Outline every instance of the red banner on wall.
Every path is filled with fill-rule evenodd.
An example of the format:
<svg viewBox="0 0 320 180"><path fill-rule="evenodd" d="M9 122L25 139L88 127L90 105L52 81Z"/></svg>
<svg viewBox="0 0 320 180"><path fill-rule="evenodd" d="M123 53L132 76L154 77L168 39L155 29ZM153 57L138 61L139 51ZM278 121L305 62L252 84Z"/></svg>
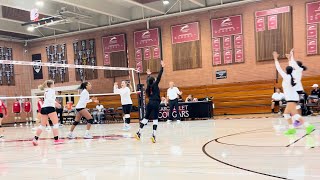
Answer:
<svg viewBox="0 0 320 180"><path fill-rule="evenodd" d="M307 38L310 39L317 39L317 25L315 24L311 24L313 25L307 25Z"/></svg>
<svg viewBox="0 0 320 180"><path fill-rule="evenodd" d="M272 16L268 16L268 30L273 30L278 28L277 23L278 25L277 16L278 15L270 15Z"/></svg>
<svg viewBox="0 0 320 180"><path fill-rule="evenodd" d="M211 21L212 37L218 37L234 35L238 34L242 34L242 16L240 15L235 15L237 16L223 17L225 18L212 19Z"/></svg>
<svg viewBox="0 0 320 180"><path fill-rule="evenodd" d="M239 62L237 63L242 62L243 62L243 49L235 49L235 62Z"/></svg>
<svg viewBox="0 0 320 180"><path fill-rule="evenodd" d="M142 61L137 61L136 64L136 68L138 72L142 73L143 71L143 66Z"/></svg>
<svg viewBox="0 0 320 180"><path fill-rule="evenodd" d="M223 46L224 50L231 49L231 36L224 36L223 39Z"/></svg>
<svg viewBox="0 0 320 180"><path fill-rule="evenodd" d="M135 52L135 60L137 61L141 61L142 59L142 50L140 49L136 49Z"/></svg>
<svg viewBox="0 0 320 180"><path fill-rule="evenodd" d="M232 54L233 56L232 50L228 50L224 51L224 64L231 64L233 59Z"/></svg>
<svg viewBox="0 0 320 180"><path fill-rule="evenodd" d="M308 40L307 41L307 54L310 55L319 53L317 51L317 39L312 39L312 40L310 39Z"/></svg>
<svg viewBox="0 0 320 180"><path fill-rule="evenodd" d="M320 21L320 1L318 1L316 2L307 3L306 6L306 12L307 20L307 24L319 23Z"/></svg>
<svg viewBox="0 0 320 180"><path fill-rule="evenodd" d="M153 59L160 59L161 58L160 47L154 47L153 50Z"/></svg>
<svg viewBox="0 0 320 180"><path fill-rule="evenodd" d="M260 17L256 18L256 32L260 32L265 31L265 17Z"/></svg>
<svg viewBox="0 0 320 180"><path fill-rule="evenodd" d="M213 65L218 65L222 64L221 57L221 52L214 52L213 55Z"/></svg>
<svg viewBox="0 0 320 180"><path fill-rule="evenodd" d="M234 47L240 49L238 48L242 49L243 47L243 36L241 35L237 35L235 36L234 37Z"/></svg>
<svg viewBox="0 0 320 180"><path fill-rule="evenodd" d="M107 53L109 53L123 51L125 51L126 47L126 43L125 36L124 34L119 34L121 35L116 35L112 36L102 37L102 44L105 55Z"/></svg>
<svg viewBox="0 0 320 180"><path fill-rule="evenodd" d="M149 47L145 47L147 48L144 48L144 60L150 60L151 58L151 52Z"/></svg>
<svg viewBox="0 0 320 180"><path fill-rule="evenodd" d="M220 38L213 38L212 41L212 45L213 51L215 51L216 52L221 50L221 47Z"/></svg>
<svg viewBox="0 0 320 180"><path fill-rule="evenodd" d="M287 6L283 7L271 9L260 11L255 12L255 16L257 17L266 16L277 14L285 13L290 12L290 6Z"/></svg>
<svg viewBox="0 0 320 180"><path fill-rule="evenodd" d="M199 22L196 22L192 23L184 24L172 26L171 28L172 44L182 43L195 41L200 40Z"/></svg>
<svg viewBox="0 0 320 180"><path fill-rule="evenodd" d="M134 32L134 42L135 48L142 48L147 47L158 46L160 45L159 30L160 29L157 28L153 29L145 30Z"/></svg>
<svg viewBox="0 0 320 180"><path fill-rule="evenodd" d="M108 53L104 54L104 65L108 66L111 65L110 56L110 55L111 54Z"/></svg>

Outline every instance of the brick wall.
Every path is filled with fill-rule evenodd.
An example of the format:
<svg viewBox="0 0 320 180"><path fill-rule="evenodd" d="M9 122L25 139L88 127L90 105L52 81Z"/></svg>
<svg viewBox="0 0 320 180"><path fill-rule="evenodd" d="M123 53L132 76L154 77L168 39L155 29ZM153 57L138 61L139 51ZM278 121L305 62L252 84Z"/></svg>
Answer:
<svg viewBox="0 0 320 180"><path fill-rule="evenodd" d="M275 79L276 73L273 61L267 62L256 62L255 54L254 17L254 12L260 10L289 5L293 7L294 45L296 57L302 60L309 68L305 75L306 76L320 75L319 69L320 67L319 56L306 56L306 32L305 3L310 1L304 0L278 0L276 1L266 1L253 3L246 5L229 8L221 10L215 10L183 16L179 16L168 19L153 21L150 22L150 27L160 27L162 31L162 36L163 58L166 64L164 75L160 85L162 87L166 87L169 81L174 81L179 86L191 86L249 81ZM238 14L243 14L243 24L245 63L241 64L215 67L212 66L211 35L210 19ZM56 43L67 43L67 51L68 63L73 63L73 51L72 42L76 40L95 38L96 42L96 50L98 63L99 67L103 65L103 61L101 41L102 36L113 34L126 33L127 36L130 67L135 67L134 57L133 36L134 31L146 28L146 23L142 23L123 27L109 29L92 33L83 34L39 42L29 43L27 55L23 54L23 45L14 44L14 59L31 60L31 54L41 53L43 61L46 61L46 57L45 46ZM170 26L199 20L201 29L202 68L180 71L172 71L172 56ZM7 95L10 96L18 92L24 95L30 95L30 89L35 88L44 81L40 80L30 82L30 76L33 80L31 67L16 67L16 71L23 72L26 76L18 76L16 82L21 82L19 86L15 87L0 87L1 92L8 92ZM93 93L108 93L112 91L113 79L105 79L103 71L99 71L99 79L91 81L93 85ZM72 85L81 83L75 81L75 69L69 69L69 83L57 84L57 86ZM223 80L216 80L214 74L216 70L228 70L228 78ZM48 76L47 68L44 68L44 77ZM116 78L116 81L129 78ZM284 59L281 64L285 66L286 62ZM146 76L142 76L143 82Z"/></svg>

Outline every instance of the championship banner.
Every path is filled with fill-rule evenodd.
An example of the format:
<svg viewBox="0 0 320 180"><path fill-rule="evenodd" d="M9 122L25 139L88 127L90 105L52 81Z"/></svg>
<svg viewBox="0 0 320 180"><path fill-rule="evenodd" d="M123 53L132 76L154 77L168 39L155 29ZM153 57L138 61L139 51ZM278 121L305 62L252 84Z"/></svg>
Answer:
<svg viewBox="0 0 320 180"><path fill-rule="evenodd" d="M214 52L213 57L213 65L221 65L222 64L221 57L221 52L220 51L218 52Z"/></svg>
<svg viewBox="0 0 320 180"><path fill-rule="evenodd" d="M109 66L111 65L110 54L109 53L105 54L104 55L104 64L102 65Z"/></svg>
<svg viewBox="0 0 320 180"><path fill-rule="evenodd" d="M151 51L149 47L145 47L147 48L144 48L144 60L150 60L151 58Z"/></svg>
<svg viewBox="0 0 320 180"><path fill-rule="evenodd" d="M317 24L313 24L311 25L307 25L307 39L317 39L318 34L317 31Z"/></svg>
<svg viewBox="0 0 320 180"><path fill-rule="evenodd" d="M226 50L231 49L231 36L227 36L223 37L223 49Z"/></svg>
<svg viewBox="0 0 320 180"><path fill-rule="evenodd" d="M265 31L265 17L259 17L257 18L256 19L256 23L255 21L256 25L256 32L260 32Z"/></svg>
<svg viewBox="0 0 320 180"><path fill-rule="evenodd" d="M232 50L227 50L225 51L224 52L224 64L231 64L233 60L233 56L232 58L233 55Z"/></svg>
<svg viewBox="0 0 320 180"><path fill-rule="evenodd" d="M160 47L154 47L153 50L153 59L159 59L161 56L160 51Z"/></svg>
<svg viewBox="0 0 320 180"><path fill-rule="evenodd" d="M213 37L212 42L213 51L216 52L221 50L220 39L221 38L214 38Z"/></svg>
<svg viewBox="0 0 320 180"><path fill-rule="evenodd" d="M126 49L126 39L124 34L119 34L121 35L116 35L112 36L102 37L102 41L103 49L105 54L108 53L123 51L127 50Z"/></svg>
<svg viewBox="0 0 320 180"><path fill-rule="evenodd" d="M238 15L234 16L226 17L222 18L214 19L211 20L212 38L219 37L234 35L238 34L242 34L242 17L241 15Z"/></svg>
<svg viewBox="0 0 320 180"><path fill-rule="evenodd" d="M317 39L309 40L311 39L307 40L307 55L313 55L318 53L317 50Z"/></svg>
<svg viewBox="0 0 320 180"><path fill-rule="evenodd" d="M140 49L136 49L135 52L135 60L137 61L141 61L142 59L142 50Z"/></svg>
<svg viewBox="0 0 320 180"><path fill-rule="evenodd" d="M172 44L175 44L189 42L196 41L200 40L200 33L199 26L199 22L195 22L191 23L172 26L171 28Z"/></svg>
<svg viewBox="0 0 320 180"><path fill-rule="evenodd" d="M279 22L277 20L278 16L276 15L270 15L272 16L268 16L268 30L273 30L278 28L277 23Z"/></svg>
<svg viewBox="0 0 320 180"><path fill-rule="evenodd" d="M158 48L160 45L160 36L159 29L157 28L153 29L151 29L134 32L134 42L135 48L141 48L157 46Z"/></svg>
<svg viewBox="0 0 320 180"><path fill-rule="evenodd" d="M307 24L311 24L318 23L320 22L320 1L318 1L316 2L307 3L306 6L306 12Z"/></svg>
<svg viewBox="0 0 320 180"><path fill-rule="evenodd" d="M242 62L243 62L243 49L235 49L235 62L239 63Z"/></svg>
<svg viewBox="0 0 320 180"><path fill-rule="evenodd" d="M243 47L243 36L241 35L238 35L234 36L234 47L237 49L242 49Z"/></svg>
<svg viewBox="0 0 320 180"><path fill-rule="evenodd" d="M33 65L33 72L34 80L41 79L43 79L43 73L42 66L37 65ZM42 62L41 55L42 54L33 54L32 57L32 62L39 62L37 63L41 62L40 63Z"/></svg>

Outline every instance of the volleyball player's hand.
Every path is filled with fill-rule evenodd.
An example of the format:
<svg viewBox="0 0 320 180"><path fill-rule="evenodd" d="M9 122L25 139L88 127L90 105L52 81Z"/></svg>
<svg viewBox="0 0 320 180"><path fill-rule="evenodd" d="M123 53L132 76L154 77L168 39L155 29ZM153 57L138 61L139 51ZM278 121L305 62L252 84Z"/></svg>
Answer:
<svg viewBox="0 0 320 180"><path fill-rule="evenodd" d="M151 73L150 69L147 69L146 73L148 74L146 75L151 75Z"/></svg>
<svg viewBox="0 0 320 180"><path fill-rule="evenodd" d="M114 87L118 88L118 82L115 82L114 85Z"/></svg>
<svg viewBox="0 0 320 180"><path fill-rule="evenodd" d="M285 55L288 60L290 61L291 55L289 54L287 54Z"/></svg>
<svg viewBox="0 0 320 180"><path fill-rule="evenodd" d="M164 69L165 65L165 64L163 60L161 60L161 65Z"/></svg>
<svg viewBox="0 0 320 180"><path fill-rule="evenodd" d="M275 51L272 53L274 60L278 60L279 56L279 54Z"/></svg>

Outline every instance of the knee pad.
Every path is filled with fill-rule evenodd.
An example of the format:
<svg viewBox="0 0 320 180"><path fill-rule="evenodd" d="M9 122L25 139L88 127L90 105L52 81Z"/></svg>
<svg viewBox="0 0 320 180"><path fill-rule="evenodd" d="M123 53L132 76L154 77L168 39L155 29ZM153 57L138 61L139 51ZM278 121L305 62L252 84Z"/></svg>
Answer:
<svg viewBox="0 0 320 180"><path fill-rule="evenodd" d="M293 120L297 121L302 117L298 114L295 114L293 117Z"/></svg>
<svg viewBox="0 0 320 180"><path fill-rule="evenodd" d="M59 124L58 123L53 125L53 129L58 129L59 128Z"/></svg>
<svg viewBox="0 0 320 180"><path fill-rule="evenodd" d="M124 118L130 118L130 114L126 114L125 113Z"/></svg>
<svg viewBox="0 0 320 180"><path fill-rule="evenodd" d="M74 121L73 124L75 126L76 126L80 123L78 121Z"/></svg>
<svg viewBox="0 0 320 180"><path fill-rule="evenodd" d="M158 125L158 119L154 120L153 121L153 125Z"/></svg>
<svg viewBox="0 0 320 180"><path fill-rule="evenodd" d="M43 129L45 128L41 125L39 125L38 129L44 130Z"/></svg>
<svg viewBox="0 0 320 180"><path fill-rule="evenodd" d="M144 119L140 122L145 125L146 124L148 123L148 120L146 119Z"/></svg>
<svg viewBox="0 0 320 180"><path fill-rule="evenodd" d="M0 128L2 128L2 125L0 125Z"/></svg>
<svg viewBox="0 0 320 180"><path fill-rule="evenodd" d="M88 121L87 119L87 123L92 124L93 124L94 120L93 119L89 119Z"/></svg>
<svg viewBox="0 0 320 180"><path fill-rule="evenodd" d="M285 119L290 119L291 117L291 115L289 114L283 114L283 115Z"/></svg>
<svg viewBox="0 0 320 180"><path fill-rule="evenodd" d="M297 110L301 109L301 107L302 106L298 105L296 107Z"/></svg>

